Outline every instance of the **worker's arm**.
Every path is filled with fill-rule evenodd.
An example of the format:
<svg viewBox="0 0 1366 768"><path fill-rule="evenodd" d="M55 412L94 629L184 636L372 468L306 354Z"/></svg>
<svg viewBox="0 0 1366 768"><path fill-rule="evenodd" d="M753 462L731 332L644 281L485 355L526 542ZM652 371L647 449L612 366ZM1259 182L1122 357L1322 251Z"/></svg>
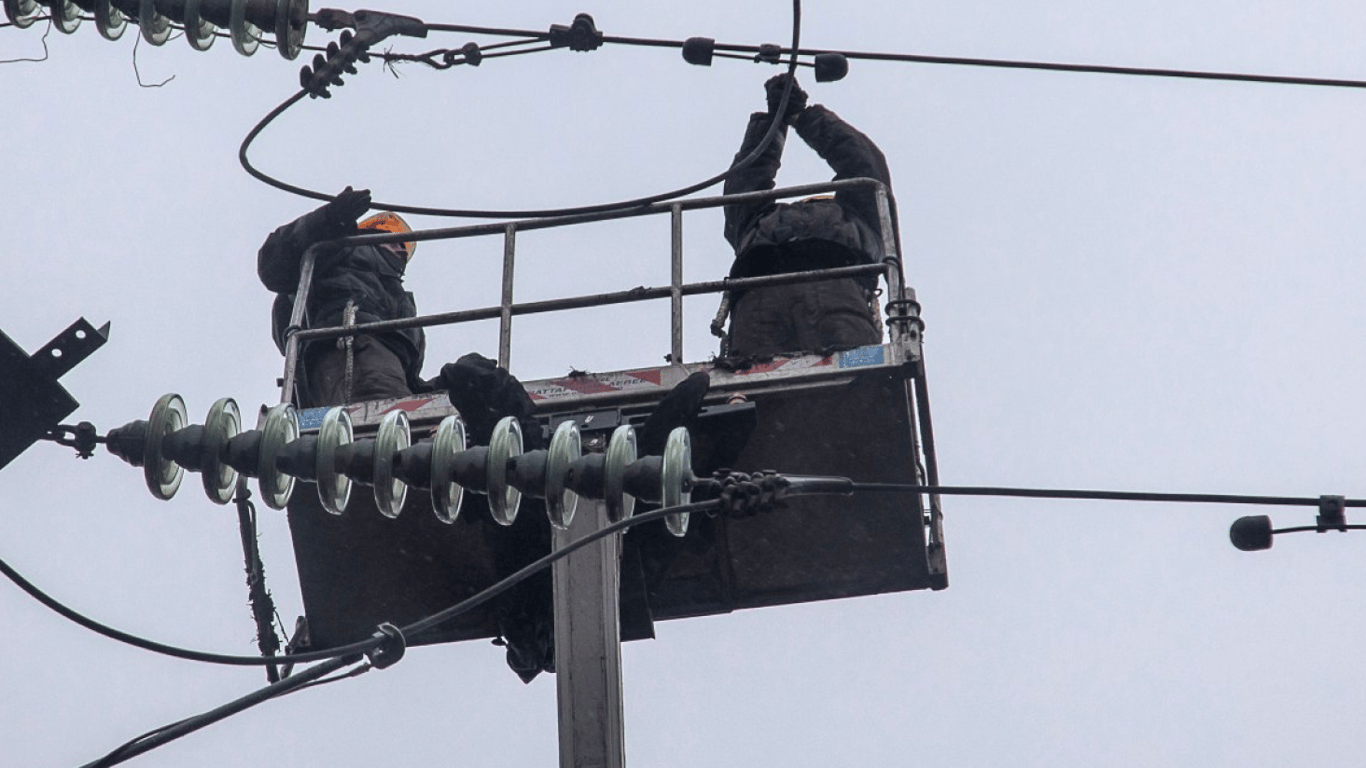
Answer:
<svg viewBox="0 0 1366 768"><path fill-rule="evenodd" d="M773 119L767 112L755 112L750 117L742 144L732 163L733 170L726 178L723 189L725 195L774 189L786 135L786 126L780 126L777 133L761 154L749 164L739 168L734 168L735 164L752 153L769 129ZM732 247L738 247L745 227L753 218L774 206L772 201L725 205L725 237Z"/></svg>
<svg viewBox="0 0 1366 768"><path fill-rule="evenodd" d="M270 234L258 252L258 275L265 287L276 293L290 294L295 291L299 282L302 256L309 246L315 243L352 234L356 231L356 221L370 206L370 194L368 190L355 190L348 187L331 201L289 223L278 228ZM321 258L331 254L319 254Z"/></svg>
<svg viewBox="0 0 1366 768"><path fill-rule="evenodd" d="M864 177L876 179L891 188L890 172L883 154L871 139L844 121L832 111L820 104L807 107L795 120L794 127L799 136L835 171L834 181ZM839 191L835 197L843 207L861 218L875 231L879 229L875 194L870 190Z"/></svg>

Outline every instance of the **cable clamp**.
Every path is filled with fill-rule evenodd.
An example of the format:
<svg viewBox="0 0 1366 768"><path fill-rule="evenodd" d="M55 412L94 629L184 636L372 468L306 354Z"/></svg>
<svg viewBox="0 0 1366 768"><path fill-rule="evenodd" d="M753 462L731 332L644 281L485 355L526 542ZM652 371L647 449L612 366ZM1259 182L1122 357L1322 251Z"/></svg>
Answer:
<svg viewBox="0 0 1366 768"><path fill-rule="evenodd" d="M699 487L695 493L705 485L705 495L712 493L720 500L720 511L728 517L749 517L786 506L782 500L788 485L787 479L773 470L764 470L751 474L724 469L715 472L712 479L699 482Z"/></svg>
<svg viewBox="0 0 1366 768"><path fill-rule="evenodd" d="M1347 531L1345 512L1345 496L1323 495L1319 497L1319 514L1316 519L1317 532L1321 533L1330 530Z"/></svg>
<svg viewBox="0 0 1366 768"><path fill-rule="evenodd" d="M400 629L391 623L386 622L379 625L377 631L371 638L378 641L377 645L365 653L374 669L384 669L401 660L406 650L406 640Z"/></svg>
<svg viewBox="0 0 1366 768"><path fill-rule="evenodd" d="M97 445L105 440L98 435L96 428L92 423L83 421L73 427L68 425L58 425L49 431L43 438L64 446L75 449L79 458L88 459L92 457Z"/></svg>
<svg viewBox="0 0 1366 768"><path fill-rule="evenodd" d="M603 44L604 34L597 29L592 16L586 13L578 13L571 25L551 25L548 40L552 47L567 47L574 51L585 52L595 50Z"/></svg>
<svg viewBox="0 0 1366 768"><path fill-rule="evenodd" d="M779 44L767 43L759 46L753 60L760 63L780 64L782 56L782 48Z"/></svg>

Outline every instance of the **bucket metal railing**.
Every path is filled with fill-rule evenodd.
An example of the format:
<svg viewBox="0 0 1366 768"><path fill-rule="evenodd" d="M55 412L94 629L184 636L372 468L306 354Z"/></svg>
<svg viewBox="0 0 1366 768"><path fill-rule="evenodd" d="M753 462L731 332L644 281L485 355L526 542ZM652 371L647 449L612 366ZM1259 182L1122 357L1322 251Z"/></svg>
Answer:
<svg viewBox="0 0 1366 768"><path fill-rule="evenodd" d="M512 346L512 319L516 316L670 298L671 325L670 362L683 363L683 296L875 274L883 275L887 288L885 313L891 342L918 345L922 326L914 291L906 285L892 201L885 185L875 179L861 178L756 192L696 198L605 212L425 230L402 234L366 234L315 243L302 256L300 279L286 336L285 367L281 391L282 402L292 401L301 346L307 341L412 328L446 325L499 318L499 366L510 367ZM691 283L683 283L683 215L685 211L843 191L872 186L876 197L884 257L881 263L745 278L733 278ZM346 326L307 328L305 308L313 280L317 255L323 249L357 245L479 237L500 234L504 237L501 301L498 305ZM647 287L521 303L514 303L516 237L518 232L665 213L671 218L671 280L669 286Z"/></svg>

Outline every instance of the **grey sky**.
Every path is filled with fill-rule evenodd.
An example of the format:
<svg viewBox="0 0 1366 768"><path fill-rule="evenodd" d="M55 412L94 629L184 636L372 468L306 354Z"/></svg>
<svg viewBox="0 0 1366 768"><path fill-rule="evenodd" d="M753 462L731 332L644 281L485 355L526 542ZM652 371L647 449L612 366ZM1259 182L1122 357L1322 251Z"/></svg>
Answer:
<svg viewBox="0 0 1366 768"><path fill-rule="evenodd" d="M910 280L925 308L927 365L943 481L962 484L1361 497L1366 265L1361 257L1366 94L1351 90L854 62L847 80L807 90L880 143L892 167ZM663 623L655 640L624 646L628 761L634 765L1260 766L1357 764L1359 744L1347 723L1366 709L1366 666L1352 639L1364 635L1362 538L1338 535L1283 537L1269 553L1239 554L1226 541L1229 522L1264 510L1187 505L945 498L950 588ZM298 66L267 50L243 59L223 40L201 54L180 40L136 51L146 89L133 78L133 33L111 44L88 23L74 35L49 34L47 61L0 65L0 195L8 211L0 328L32 352L79 316L113 324L111 342L62 381L102 431L145 416L161 393L180 392L197 423L217 397L234 396L247 412L276 399L281 363L267 333L270 296L255 279L253 254L268 231L315 205L255 182L236 164L237 145L258 119L296 90ZM606 48L592 53L552 52L436 72L408 65L397 80L372 63L325 101L300 104L259 140L253 161L286 181L331 192L351 183L391 202L489 209L590 204L678 187L725 169L774 69L730 60L692 68L672 50ZM122 630L224 654L254 652L234 513L205 501L193 476L172 502L156 502L137 471L102 452L86 463L43 443L0 473L0 556L64 602ZM1361 3L1215 2L807 2L802 41L808 47L1360 78ZM414 649L397 667L269 703L136 760L137 765L555 764L554 678L521 685L493 646L481 642ZM143 731L216 706L265 683L260 671L199 666L124 647L69 624L9 585L0 585L0 612L9 628L0 661L0 763L27 766L81 765ZM790 3L444 3L395 0L377 7L440 22L542 29L588 11L607 34L758 44L789 39ZM660 220L525 237L519 299L667 282L668 232ZM668 349L666 304L518 323L513 369L522 379L654 365ZM500 243L423 243L408 274L424 312L494 304ZM286 525L260 506L267 581L288 623L301 611ZM688 279L716 278L730 262L717 217L699 216L686 229ZM493 325L432 333L427 372L469 350L496 351ZM712 352L710 298L688 304L688 359ZM42 56L42 28L0 29L0 59ZM794 139L779 183L826 180L823 164ZM460 46L470 35L394 43L403 52ZM1312 523L1312 510L1270 511L1280 526ZM418 227L451 226L450 220L412 217Z"/></svg>

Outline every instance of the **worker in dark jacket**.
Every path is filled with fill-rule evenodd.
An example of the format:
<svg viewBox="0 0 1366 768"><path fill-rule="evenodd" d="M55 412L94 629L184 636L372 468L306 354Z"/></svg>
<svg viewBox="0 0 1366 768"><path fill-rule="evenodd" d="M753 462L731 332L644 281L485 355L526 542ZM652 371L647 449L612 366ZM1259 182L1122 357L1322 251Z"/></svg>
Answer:
<svg viewBox="0 0 1366 768"><path fill-rule="evenodd" d="M730 205L725 207L725 236L737 253L729 276L750 277L881 262L884 257L874 190L856 189L794 203L766 202ZM837 279L732 292L728 356L770 356L778 353L825 352L881 342L872 309L876 277ZM752 114L735 165L757 148L774 120L782 121L777 134L754 161L730 172L723 191L732 194L773 189L789 125L835 172L834 180L868 177L890 186L890 174L883 154L871 140L822 105L807 106L807 94L792 80L786 108L777 114L789 75L781 74L765 83L769 111Z"/></svg>
<svg viewBox="0 0 1366 768"><path fill-rule="evenodd" d="M420 378L426 339L420 327L347 338L316 340L305 345L299 357L299 406L312 407L403 397L429 389ZM354 324L415 317L416 307L412 294L403 288L403 275L417 243L408 242L323 249L318 253L305 313L305 327L343 326L349 313ZM258 275L265 286L278 294L273 311L273 333L277 346L284 352L287 327L299 282L302 256L311 245L364 231L409 233L412 229L396 214L386 211L356 223L370 207L370 191L347 188L328 203L272 232L258 253ZM348 376L348 343L352 362Z"/></svg>

